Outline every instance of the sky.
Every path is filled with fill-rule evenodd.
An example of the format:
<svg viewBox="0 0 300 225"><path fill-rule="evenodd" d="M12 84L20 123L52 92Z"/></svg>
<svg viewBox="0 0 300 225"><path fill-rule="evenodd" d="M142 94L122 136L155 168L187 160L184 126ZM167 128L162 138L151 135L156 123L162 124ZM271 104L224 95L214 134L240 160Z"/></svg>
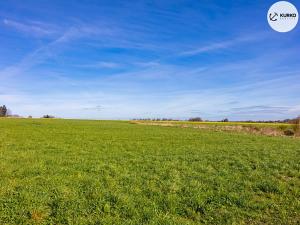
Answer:
<svg viewBox="0 0 300 225"><path fill-rule="evenodd" d="M292 118L300 114L300 25L290 32L280 33L272 30L267 21L268 8L276 1L214 0L155 0L149 1L57 0L0 1L0 105L5 104L15 115L39 117L48 114L63 118L100 119L163 118L183 119L198 117L209 120L220 120L224 118L231 120L270 120ZM300 1L290 1L300 10Z"/></svg>

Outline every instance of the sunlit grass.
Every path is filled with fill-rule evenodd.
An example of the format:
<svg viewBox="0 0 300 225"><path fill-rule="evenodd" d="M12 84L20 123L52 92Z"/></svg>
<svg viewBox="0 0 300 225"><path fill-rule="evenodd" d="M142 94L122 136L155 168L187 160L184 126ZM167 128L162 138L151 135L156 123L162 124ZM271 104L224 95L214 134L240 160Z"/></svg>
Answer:
<svg viewBox="0 0 300 225"><path fill-rule="evenodd" d="M300 139L260 136L253 135L174 127L143 126L123 121L92 121L36 119L0 119L0 224L206 224L298 224L300 220L300 187Z"/></svg>

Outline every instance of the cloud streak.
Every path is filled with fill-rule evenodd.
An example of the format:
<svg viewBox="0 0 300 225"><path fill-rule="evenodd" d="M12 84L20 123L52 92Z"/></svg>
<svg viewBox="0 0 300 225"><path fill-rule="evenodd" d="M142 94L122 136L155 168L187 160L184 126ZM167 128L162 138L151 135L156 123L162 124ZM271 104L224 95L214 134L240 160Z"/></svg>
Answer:
<svg viewBox="0 0 300 225"><path fill-rule="evenodd" d="M276 114L282 114L282 115L286 114L293 109L293 107L277 106L259 105L255 105L253 106L239 107L235 108L231 108L227 113L234 114L242 114L246 115L265 114L269 115Z"/></svg>
<svg viewBox="0 0 300 225"><path fill-rule="evenodd" d="M48 59L53 58L64 51L66 45L73 41L78 40L84 38L104 36L108 36L113 35L114 32L113 29L89 26L82 25L80 26L73 26L67 29L61 34L53 40L28 54L23 57L20 62L5 68L0 71L0 78L8 76L15 76L21 74L35 66L40 64L44 62ZM29 32L33 30L37 33L42 34L43 30L33 26L29 26L22 24L6 20L6 24L13 26L19 29L24 32ZM97 66L108 67L113 67L113 63L108 63L102 62ZM48 34L52 33L50 30Z"/></svg>
<svg viewBox="0 0 300 225"><path fill-rule="evenodd" d="M238 45L263 39L265 36L265 34L257 34L254 36L242 36L228 40L218 41L219 42L210 43L204 46L193 48L195 49L185 51L180 53L179 55L186 56L191 56L209 52L213 52L215 51L227 49L235 46Z"/></svg>
<svg viewBox="0 0 300 225"><path fill-rule="evenodd" d="M56 35L59 31L57 27L56 26L45 23L35 21L31 21L27 23L17 21L8 19L4 19L3 22L4 25L8 27L12 28L20 32L27 34L27 35L39 37L50 36Z"/></svg>
<svg viewBox="0 0 300 225"><path fill-rule="evenodd" d="M78 65L76 66L83 68L93 68L97 69L98 68L111 69L120 68L122 65L120 63L105 61L99 61L101 62L89 63L91 64Z"/></svg>

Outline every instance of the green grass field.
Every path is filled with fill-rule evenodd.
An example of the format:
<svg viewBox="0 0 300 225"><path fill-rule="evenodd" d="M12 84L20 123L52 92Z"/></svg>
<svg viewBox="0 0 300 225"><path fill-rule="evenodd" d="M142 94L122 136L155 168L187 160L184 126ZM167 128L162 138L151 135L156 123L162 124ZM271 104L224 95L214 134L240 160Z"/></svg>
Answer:
<svg viewBox="0 0 300 225"><path fill-rule="evenodd" d="M93 121L44 119L0 119L0 224L214 224L300 224L300 139L285 137L271 137L237 133L174 127L151 126L132 124L126 121Z"/></svg>

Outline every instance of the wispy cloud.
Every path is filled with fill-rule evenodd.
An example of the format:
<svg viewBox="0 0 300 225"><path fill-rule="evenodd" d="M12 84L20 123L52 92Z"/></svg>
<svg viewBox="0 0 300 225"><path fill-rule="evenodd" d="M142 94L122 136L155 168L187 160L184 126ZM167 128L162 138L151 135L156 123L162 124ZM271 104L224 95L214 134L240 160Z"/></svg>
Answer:
<svg viewBox="0 0 300 225"><path fill-rule="evenodd" d="M0 78L3 78L9 76L15 76L22 73L36 65L41 63L45 61L47 59L54 56L54 55L58 54L58 52L62 51L62 45L67 42L72 38L76 36L76 33L73 33L72 30L68 30L65 32L59 37L53 41L43 46L24 56L21 60L21 61L13 65L7 67L0 71Z"/></svg>
<svg viewBox="0 0 300 225"><path fill-rule="evenodd" d="M60 117L87 118L104 118L109 119L124 118L128 119L136 117L161 117L184 118L197 115L207 119L220 119L227 117L232 120L251 119L281 119L295 117L300 113L300 106L295 105L296 99L289 102L281 101L280 96L288 90L291 93L296 93L299 87L290 87L284 86L282 90L275 95L271 95L270 92L276 92L278 85L283 84L282 80L279 80L266 83L262 86L255 84L241 87L239 85L228 88L218 88L203 90L170 91L166 92L153 87L149 90L142 90L142 88L131 84L131 89L125 88L122 85L123 80L120 79L113 82L104 81L100 84L93 86L88 85L76 86L75 90L62 91L58 92L49 88L49 93L41 93L38 95L32 95L26 92L13 94L12 90L9 95L0 95L1 102L9 102L9 106L16 112L22 112L23 115L30 114L37 117L47 113L53 114ZM261 105L255 105L256 101L259 95ZM237 107L232 107L232 101L237 102ZM265 86L275 87L273 89L265 90ZM55 84L61 87L67 86L64 84Z"/></svg>
<svg viewBox="0 0 300 225"><path fill-rule="evenodd" d="M102 37L109 36L114 33L113 29L97 27L86 25L81 25L79 26L73 26L65 30L53 40L48 43L29 53L22 58L21 61L13 65L7 67L0 71L0 77L10 76L14 76L24 72L28 70L34 66L42 63L46 60L54 57L63 52L66 45L71 42L83 38L89 38L97 36L97 38ZM6 21L10 25L14 24L14 26L19 28L25 32L30 32L30 29L33 29L31 26L26 26L18 23L14 23ZM101 65L101 63L97 66L107 67L111 67L116 66L111 63L107 63L103 62ZM40 30L35 27L34 29L39 32L42 33L42 30Z"/></svg>
<svg viewBox="0 0 300 225"><path fill-rule="evenodd" d="M10 27L18 31L26 34L32 36L36 36L40 37L47 36L52 36L58 33L59 31L58 27L47 23L44 23L37 21L22 22L8 19L4 19L3 22L4 25L8 27Z"/></svg>
<svg viewBox="0 0 300 225"><path fill-rule="evenodd" d="M277 106L259 105L255 105L253 106L249 106L232 108L226 113L235 114L253 115L260 114L258 115L265 114L269 115L276 114L286 114L293 108L291 107L281 106Z"/></svg>
<svg viewBox="0 0 300 225"><path fill-rule="evenodd" d="M83 110L94 111L100 111L104 108L102 107L104 106L98 105L94 106L88 106L82 107Z"/></svg>
<svg viewBox="0 0 300 225"><path fill-rule="evenodd" d="M224 40L206 44L206 45L198 47L196 47L193 49L182 52L178 55L188 56L200 54L204 53L211 52L219 50L223 50L234 46L237 45L249 42L260 40L265 37L265 34L258 34L254 36L242 36L228 40Z"/></svg>
<svg viewBox="0 0 300 225"><path fill-rule="evenodd" d="M161 65L161 63L157 61L150 61L146 62L135 62L134 65L141 67L156 67Z"/></svg>
<svg viewBox="0 0 300 225"><path fill-rule="evenodd" d="M88 64L78 65L78 67L87 68L102 68L111 69L120 68L122 65L120 63L105 61L99 61L101 62L97 62Z"/></svg>

